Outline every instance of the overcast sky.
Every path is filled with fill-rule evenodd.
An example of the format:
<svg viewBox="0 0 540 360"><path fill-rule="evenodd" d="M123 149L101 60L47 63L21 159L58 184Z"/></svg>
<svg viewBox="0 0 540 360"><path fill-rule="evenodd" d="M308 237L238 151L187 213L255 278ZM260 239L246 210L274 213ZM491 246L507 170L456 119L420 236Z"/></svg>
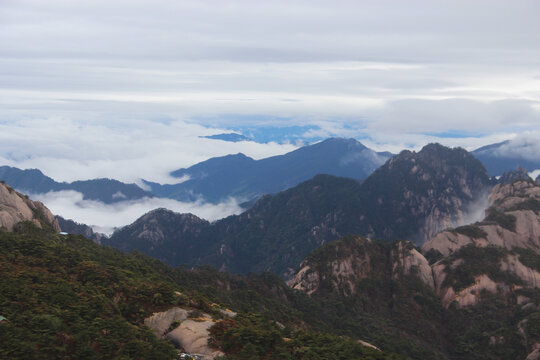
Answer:
<svg viewBox="0 0 540 360"><path fill-rule="evenodd" d="M229 143L201 138L197 136L250 128L311 127L295 137L306 141L332 136L355 137L376 150L417 149L431 141L472 148L518 136L539 139L540 127L540 0L467 0L281 1L61 0L0 0L0 163L22 167L37 167L59 181L108 176L130 182L142 177L159 182L169 181L167 172L214 156L240 152L258 158L294 150L295 143Z"/></svg>

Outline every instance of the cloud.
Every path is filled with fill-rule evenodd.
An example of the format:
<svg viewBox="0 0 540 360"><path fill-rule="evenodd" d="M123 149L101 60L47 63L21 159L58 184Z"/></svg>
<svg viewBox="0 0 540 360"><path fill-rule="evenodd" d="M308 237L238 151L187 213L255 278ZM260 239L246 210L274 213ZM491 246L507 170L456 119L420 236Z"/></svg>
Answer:
<svg viewBox="0 0 540 360"><path fill-rule="evenodd" d="M137 182L141 178L162 183L177 183L180 179L170 178L169 172L207 159L211 157L241 152L256 159L281 154L296 149L294 145L273 143L261 144L246 141L235 143L199 138L199 135L209 135L223 131L222 129L208 128L197 124L174 120L156 121L133 118L128 120L120 119L109 121L99 119L85 120L77 120L62 118L32 118L9 122L0 122L0 160L5 164L25 168L39 168L47 175L57 180L68 181L102 177L113 178L128 182Z"/></svg>
<svg viewBox="0 0 540 360"><path fill-rule="evenodd" d="M59 181L108 176L133 183L141 177L158 182L172 182L167 172L213 157L238 152L257 158L285 153L294 149L294 145L230 143L197 138L241 127L317 125L303 135L309 139L330 136L363 138L379 150L399 151L403 148L417 148L432 140L466 146L485 145L488 140L539 128L540 96L540 2L533 0L493 0L438 2L423 0L342 1L336 4L325 1L218 1L116 0L76 1L0 0L0 161L18 167L37 167ZM472 136L450 139L436 134L463 128L476 131Z"/></svg>
<svg viewBox="0 0 540 360"><path fill-rule="evenodd" d="M459 98L439 100L411 99L392 101L382 108L374 111L367 129L387 133L397 132L402 133L435 133L458 129L464 132L476 132L487 133L504 130L521 130L540 126L540 112L533 107L537 102L522 100L502 100L485 102Z"/></svg>
<svg viewBox="0 0 540 360"><path fill-rule="evenodd" d="M61 191L42 194L30 194L31 198L42 202L56 215L92 226L95 231L107 234L111 234L115 228L121 227L130 224L147 212L157 208L166 208L179 213L192 213L202 218L213 221L235 214L239 214L242 210L234 199L218 204L211 204L200 201L190 203L160 198L146 198L139 200L123 201L112 204L105 204L99 201L83 200L83 195L75 191Z"/></svg>
<svg viewBox="0 0 540 360"><path fill-rule="evenodd" d="M528 132L517 136L508 142L500 146L496 149L494 155L505 158L523 158L532 161L538 161L540 152L540 132Z"/></svg>

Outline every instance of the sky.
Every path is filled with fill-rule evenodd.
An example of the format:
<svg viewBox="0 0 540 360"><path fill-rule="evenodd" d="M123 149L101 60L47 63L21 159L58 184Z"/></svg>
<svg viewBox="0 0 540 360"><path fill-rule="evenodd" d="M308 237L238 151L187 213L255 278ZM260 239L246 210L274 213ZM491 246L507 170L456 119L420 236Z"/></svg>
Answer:
<svg viewBox="0 0 540 360"><path fill-rule="evenodd" d="M434 141L470 149L512 138L534 143L540 136L540 2L536 0L467 0L281 1L59 0L0 0L0 164L39 169L59 181L105 177L136 183L140 178L160 182L171 182L168 172L215 156L242 152L257 159L290 151L303 144L334 136L355 138L375 150L398 152L404 148L415 149ZM233 131L241 133L264 142L227 143L199 137Z"/></svg>

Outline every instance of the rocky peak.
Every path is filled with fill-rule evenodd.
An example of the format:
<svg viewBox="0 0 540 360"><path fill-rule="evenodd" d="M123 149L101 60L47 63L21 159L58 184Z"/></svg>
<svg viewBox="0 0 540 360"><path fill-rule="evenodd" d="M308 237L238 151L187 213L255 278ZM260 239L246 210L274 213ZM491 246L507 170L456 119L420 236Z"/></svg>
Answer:
<svg viewBox="0 0 540 360"><path fill-rule="evenodd" d="M350 236L334 242L329 243L318 249L308 256L305 261L301 263L299 270L287 283L291 287L312 294L319 290L321 286L330 287L334 292L343 294L345 296L352 296L356 291L356 283L358 280L372 276L375 269L381 266L384 268L384 263L377 262L373 262L373 256L377 257L378 250L369 239Z"/></svg>
<svg viewBox="0 0 540 360"><path fill-rule="evenodd" d="M408 275L417 276L423 283L432 288L435 288L432 270L427 260L410 242L400 241L393 247L391 252L392 266L392 279L397 280L404 275Z"/></svg>
<svg viewBox="0 0 540 360"><path fill-rule="evenodd" d="M526 169L525 169L520 166L519 166L513 171L505 171L501 177L497 180L497 183L507 185L517 180L522 180L533 181L531 177L529 175Z"/></svg>
<svg viewBox="0 0 540 360"><path fill-rule="evenodd" d="M60 230L58 224L50 210L47 208L40 202L30 200L27 196L20 193L4 183L0 183L0 228L4 228L8 231L13 231L15 226L20 222L29 221L39 227L50 226L56 231Z"/></svg>
<svg viewBox="0 0 540 360"><path fill-rule="evenodd" d="M479 301L481 291L511 293L518 287L538 287L540 283L540 221L540 187L530 180L517 180L509 184L497 184L489 197L490 206L486 211L486 216L483 221L441 232L424 244L422 248L423 253L440 258L432 265L435 284L444 306L448 306L455 301L461 306L474 305Z"/></svg>
<svg viewBox="0 0 540 360"><path fill-rule="evenodd" d="M438 144L428 144L419 152L403 151L374 172L361 186L365 196L364 202L372 206L368 215L375 236L391 239L398 237L413 240L420 243L428 239L442 229L464 223L471 205L479 200L489 191L490 181L486 171L482 164L462 148L448 148ZM393 225L381 227L381 218L395 218Z"/></svg>
<svg viewBox="0 0 540 360"><path fill-rule="evenodd" d="M490 205L483 221L446 230L436 235L424 244L421 253L409 242L398 242L388 249L366 239L351 237L325 245L314 252L301 264L300 269L288 283L291 287L305 291L310 294L331 289L346 296L353 296L358 290L358 281L365 279L389 279L399 281L404 276L415 276L439 295L442 307L449 307L453 302L459 307L476 305L484 293L502 294L507 297L521 288L540 288L540 187L529 180L519 180L507 185L497 184L489 197ZM533 300L522 294L517 297L523 305Z"/></svg>
<svg viewBox="0 0 540 360"><path fill-rule="evenodd" d="M416 250L412 243L405 241L401 241L389 247L362 237L347 236L337 241L329 243L310 254L304 261L295 275L289 280L288 285L293 288L304 291L311 295L319 290L326 291L330 290L348 297L356 294L358 282L364 279L391 279L399 282L403 276L417 276L424 284L434 289L434 282L430 265L424 256Z"/></svg>

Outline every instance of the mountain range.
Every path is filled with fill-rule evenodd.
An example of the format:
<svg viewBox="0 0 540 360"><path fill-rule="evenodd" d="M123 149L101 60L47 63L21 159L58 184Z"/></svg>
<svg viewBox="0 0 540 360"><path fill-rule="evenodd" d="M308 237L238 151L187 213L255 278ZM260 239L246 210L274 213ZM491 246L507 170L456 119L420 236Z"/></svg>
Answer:
<svg viewBox="0 0 540 360"><path fill-rule="evenodd" d="M117 231L102 243L127 251L137 250L173 265L185 264L194 265L210 264L220 269L234 272L269 271L288 277L311 250L347 234L359 234L389 240L400 238L421 243L441 229L464 222L472 205L486 197L491 184L487 174L480 162L462 148L450 149L437 144L429 144L418 153L405 151L390 159L364 181L326 175L319 175L297 186L274 195L265 195L246 212L220 220L212 224L189 214L177 214L164 209L155 210L143 216L132 224Z"/></svg>
<svg viewBox="0 0 540 360"><path fill-rule="evenodd" d="M64 182L57 182L51 178L45 175L39 169L32 169L22 170L14 167L4 166L0 166L0 179L20 191L38 194L54 191L65 191L72 190L82 193L85 200L97 200L108 204L120 201L140 199L146 197L154 197L151 193L145 191L135 184L126 184L116 180L110 179L98 179L75 181L70 183Z"/></svg>
<svg viewBox="0 0 540 360"><path fill-rule="evenodd" d="M5 181L18 190L35 194L45 193L51 191L74 190L82 193L84 199L101 201L108 204L127 200L134 200L154 196L174 199L182 201L201 201L215 203L234 198L246 209L252 206L257 198L266 194L273 194L295 186L320 174L325 174L361 180L365 179L394 154L387 152L375 152L354 139L332 138L315 144L302 147L287 154L256 160L241 153L212 158L189 167L173 171L170 175L178 180L178 184L161 184L142 180L146 191L134 184L127 184L111 179L99 179L75 181L71 183L57 182L37 169L23 170L7 166L0 166L0 179ZM487 168L489 176L502 176L504 172L513 171L519 166L530 171L540 168L540 161L533 160L524 155L518 155L519 151L508 151L520 146L513 139L502 143L492 144L470 152ZM237 134L221 134L216 138L234 141L245 141Z"/></svg>
<svg viewBox="0 0 540 360"><path fill-rule="evenodd" d="M219 202L231 197L244 201L255 199L263 195L275 193L290 188L319 174L325 174L362 180L368 176L392 155L386 152L375 152L353 139L332 138L313 145L302 147L287 154L256 160L242 154L230 155L210 159L185 169L181 169L171 172L171 176L181 179L188 179L178 184L170 185L163 185L147 182L155 195L185 201L193 201L201 198L209 202Z"/></svg>
<svg viewBox="0 0 540 360"><path fill-rule="evenodd" d="M509 140L485 146L472 151L472 154L484 164L490 176L501 176L504 172L513 170L519 167L532 171L540 169L540 159L537 155L537 150L528 143L523 144L515 140Z"/></svg>
<svg viewBox="0 0 540 360"><path fill-rule="evenodd" d="M4 184L0 184L0 277L0 312L0 354L3 358L18 359L55 357L109 359L122 357L172 359L176 351L196 353L203 359L223 358L231 360L272 358L273 354L284 359L450 359L454 360L499 359L536 359L540 354L540 295L538 287L540 277L540 186L530 179L518 179L509 184L496 184L490 193L485 217L478 222L444 230L425 242L421 249L406 241L387 242L351 235L326 243L307 254L287 284L268 272L244 277L206 268L192 269L172 268L138 253L127 255L78 236L59 234L56 220L45 207ZM418 153L403 154L403 163L444 160L439 168L455 171L449 159L458 159L462 150L430 145ZM198 224L197 218L183 214L185 224ZM188 233L197 228L186 226L181 230ZM428 172L421 170L420 179Z"/></svg>

